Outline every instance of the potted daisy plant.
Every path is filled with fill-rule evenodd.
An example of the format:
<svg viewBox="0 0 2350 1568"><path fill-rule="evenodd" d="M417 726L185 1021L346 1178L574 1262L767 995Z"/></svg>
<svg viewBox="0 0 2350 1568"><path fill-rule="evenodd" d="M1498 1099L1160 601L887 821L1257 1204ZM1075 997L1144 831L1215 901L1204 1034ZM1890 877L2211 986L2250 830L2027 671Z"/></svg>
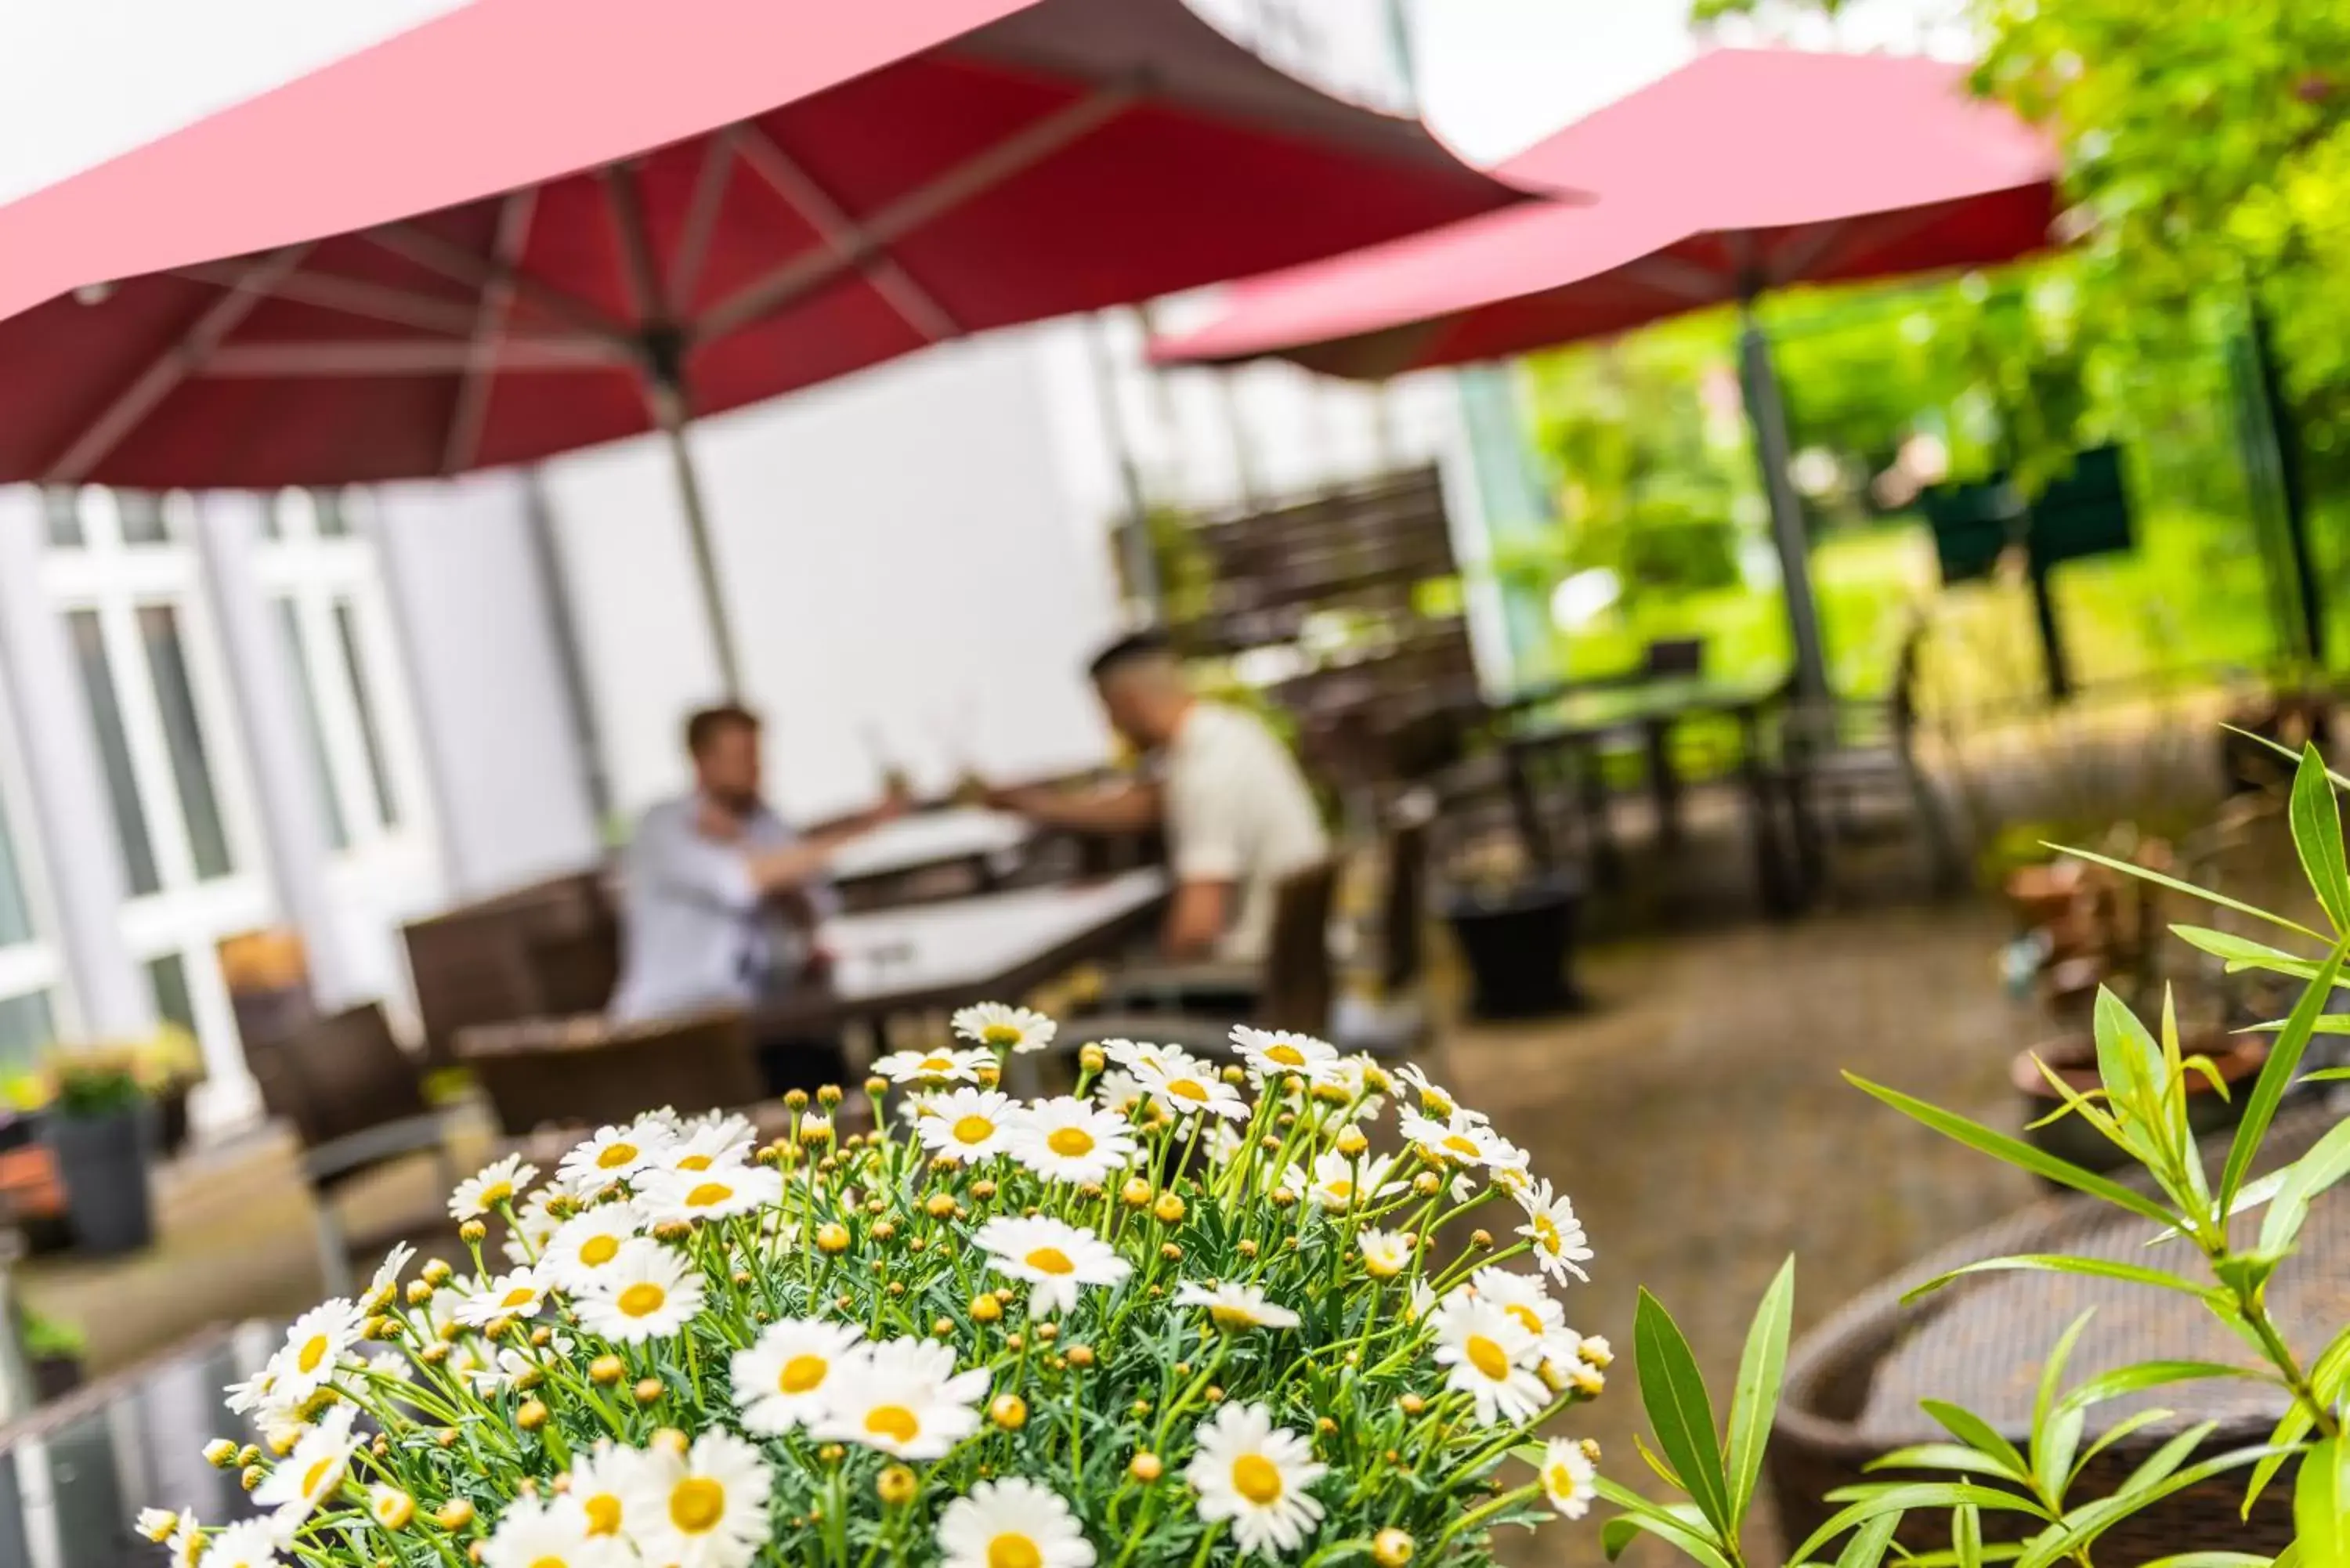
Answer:
<svg viewBox="0 0 2350 1568"><path fill-rule="evenodd" d="M862 1087L871 1119L840 1089L789 1096L793 1132L764 1146L743 1118L654 1114L595 1133L546 1173L510 1158L457 1187L463 1257L390 1257L362 1294L314 1307L228 1403L250 1428L222 1435L207 1456L243 1471L256 1514L230 1521L150 1513L142 1527L212 1568L482 1563L484 1568L926 1564L957 1568L1153 1568L1225 1561L1485 1564L1496 1528L1583 1515L1596 1490L1591 1446L1536 1431L1603 1388L1609 1346L1570 1328L1564 1296L1592 1255L1573 1210L1484 1119L1413 1068L1395 1075L1307 1037L1236 1028L1231 1065L1128 1041L1085 1045L1075 1094L1022 1101L1001 1088L1008 1052L1042 1046L1050 1022L1006 1012L963 1019L969 1047L897 1062Z"/></svg>

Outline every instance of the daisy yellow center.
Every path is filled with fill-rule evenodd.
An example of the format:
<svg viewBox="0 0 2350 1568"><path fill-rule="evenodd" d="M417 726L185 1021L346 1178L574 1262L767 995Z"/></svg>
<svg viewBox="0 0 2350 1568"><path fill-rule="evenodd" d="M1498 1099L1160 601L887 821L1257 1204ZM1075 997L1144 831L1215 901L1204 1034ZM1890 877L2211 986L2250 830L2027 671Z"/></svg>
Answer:
<svg viewBox="0 0 2350 1568"><path fill-rule="evenodd" d="M502 1180L486 1185L480 1195L481 1207L487 1208L511 1199L514 1195L514 1189L511 1182Z"/></svg>
<svg viewBox="0 0 2350 1568"><path fill-rule="evenodd" d="M913 1411L902 1406L885 1405L874 1407L867 1414L864 1420L865 1429L870 1434L886 1438L901 1445L911 1443L920 1431L920 1422Z"/></svg>
<svg viewBox="0 0 2350 1568"><path fill-rule="evenodd" d="M1331 1196L1340 1199L1351 1199L1355 1190L1353 1179L1347 1177L1338 1177L1326 1183L1325 1190Z"/></svg>
<svg viewBox="0 0 2350 1568"><path fill-rule="evenodd" d="M919 1066L923 1072L932 1074L943 1074L952 1071L955 1065L951 1058L936 1055L932 1055L922 1060Z"/></svg>
<svg viewBox="0 0 2350 1568"><path fill-rule="evenodd" d="M954 1140L966 1144L981 1143L993 1136L996 1130L995 1124L987 1117L974 1114L962 1116L954 1123L951 1131Z"/></svg>
<svg viewBox="0 0 2350 1568"><path fill-rule="evenodd" d="M782 1367L778 1378L778 1391L789 1395L806 1394L824 1382L829 1365L823 1357L808 1355L792 1356Z"/></svg>
<svg viewBox="0 0 2350 1568"><path fill-rule="evenodd" d="M314 1373L327 1357L331 1348L329 1339L325 1334L315 1334L302 1345L297 1356L297 1366L303 1374Z"/></svg>
<svg viewBox="0 0 2350 1568"><path fill-rule="evenodd" d="M619 1241L616 1237L607 1234L594 1236L582 1244L578 1253L579 1261L589 1267L599 1267L608 1262L616 1256L619 1247Z"/></svg>
<svg viewBox="0 0 2350 1568"><path fill-rule="evenodd" d="M1540 1317L1533 1309L1522 1303L1513 1303L1504 1309L1507 1314L1525 1327L1530 1333L1539 1336L1544 1333L1544 1327Z"/></svg>
<svg viewBox="0 0 2350 1568"><path fill-rule="evenodd" d="M1232 1481L1234 1490L1253 1504L1264 1507L1276 1501L1284 1495L1284 1484L1279 1467L1261 1454L1248 1453L1236 1458L1232 1466Z"/></svg>
<svg viewBox="0 0 2350 1568"><path fill-rule="evenodd" d="M633 1318L643 1318L660 1311L666 1303L667 1292L661 1285L650 1282L639 1282L629 1286L619 1293L615 1304L624 1315Z"/></svg>
<svg viewBox="0 0 2350 1568"><path fill-rule="evenodd" d="M1212 1321L1220 1326L1232 1328L1250 1326L1257 1321L1254 1313L1246 1306L1225 1304L1211 1305L1210 1314Z"/></svg>
<svg viewBox="0 0 2350 1568"><path fill-rule="evenodd" d="M619 1533L622 1516L621 1504L617 1496L610 1493L599 1493L588 1498L582 1505L587 1523L587 1533L595 1536L611 1536Z"/></svg>
<svg viewBox="0 0 2350 1568"><path fill-rule="evenodd" d="M685 1203L690 1208L711 1207L724 1201L733 1195L733 1188L723 1182L711 1181L699 1184L686 1195Z"/></svg>
<svg viewBox="0 0 2350 1568"><path fill-rule="evenodd" d="M1047 1146L1055 1154L1066 1158L1078 1158L1092 1152L1097 1141L1091 1134L1081 1127L1066 1127L1054 1130L1046 1139Z"/></svg>
<svg viewBox="0 0 2350 1568"><path fill-rule="evenodd" d="M315 1495L339 1463L336 1457L330 1456L314 1462L304 1474L301 1491L305 1497Z"/></svg>
<svg viewBox="0 0 2350 1568"><path fill-rule="evenodd" d="M725 1514L726 1496L724 1489L718 1481L703 1477L691 1477L678 1484L671 1493L669 1511L672 1521L681 1532L690 1535L707 1533L716 1528Z"/></svg>
<svg viewBox="0 0 2350 1568"><path fill-rule="evenodd" d="M1270 1060L1290 1066L1303 1066L1306 1064L1306 1059L1304 1054L1292 1044L1277 1044L1265 1049L1263 1054Z"/></svg>
<svg viewBox="0 0 2350 1568"><path fill-rule="evenodd" d="M983 1043L992 1046L1005 1046L1016 1044L1022 1039L1022 1033L1017 1026L1006 1023L999 1023L987 1025L982 1032Z"/></svg>
<svg viewBox="0 0 2350 1568"><path fill-rule="evenodd" d="M636 1160L640 1153L635 1145L625 1142L617 1142L606 1147L598 1155L596 1162L598 1168L607 1170L613 1169Z"/></svg>
<svg viewBox="0 0 2350 1568"><path fill-rule="evenodd" d="M1546 1215L1535 1215L1533 1220L1533 1226L1537 1239L1546 1251L1555 1254L1562 1250L1563 1241L1558 1226Z"/></svg>
<svg viewBox="0 0 2350 1568"><path fill-rule="evenodd" d="M528 1304L535 1299L536 1292L530 1288L518 1286L511 1289L501 1298L501 1307L513 1308Z"/></svg>
<svg viewBox="0 0 2350 1568"><path fill-rule="evenodd" d="M1028 1535L1006 1532L989 1540L986 1555L987 1568L1041 1568L1043 1556L1035 1542Z"/></svg>
<svg viewBox="0 0 2350 1568"><path fill-rule="evenodd" d="M1480 1334L1470 1334L1463 1343L1463 1355L1482 1376L1500 1382L1506 1377L1510 1369L1510 1358L1502 1346L1490 1337Z"/></svg>
<svg viewBox="0 0 2350 1568"><path fill-rule="evenodd" d="M1555 1497L1564 1499L1574 1497L1576 1488L1575 1477L1565 1463L1551 1465L1544 1474L1549 1491Z"/></svg>
<svg viewBox="0 0 2350 1568"><path fill-rule="evenodd" d="M1198 1080L1184 1078L1172 1081L1169 1086L1170 1093L1177 1097L1199 1103L1204 1103L1211 1097L1209 1092Z"/></svg>
<svg viewBox="0 0 2350 1568"><path fill-rule="evenodd" d="M532 1562L528 1568L570 1568L567 1560L553 1553L537 1558Z"/></svg>
<svg viewBox="0 0 2350 1568"><path fill-rule="evenodd" d="M1044 1273L1054 1275L1067 1275L1075 1272L1075 1264L1066 1252L1056 1247L1045 1246L1035 1249L1026 1254L1024 1261L1027 1266Z"/></svg>
<svg viewBox="0 0 2350 1568"><path fill-rule="evenodd" d="M684 1156L678 1160L677 1167L680 1170L697 1172L708 1169L712 1163L712 1158L706 1154L696 1153Z"/></svg>
<svg viewBox="0 0 2350 1568"><path fill-rule="evenodd" d="M387 1528L396 1530L404 1528L413 1518L414 1511L413 1501L404 1493L390 1493L378 1500L373 1507L373 1514L377 1521Z"/></svg>
<svg viewBox="0 0 2350 1568"><path fill-rule="evenodd" d="M1465 1158L1477 1158L1482 1152L1475 1142L1461 1134L1448 1134L1441 1141L1440 1147L1449 1152Z"/></svg>

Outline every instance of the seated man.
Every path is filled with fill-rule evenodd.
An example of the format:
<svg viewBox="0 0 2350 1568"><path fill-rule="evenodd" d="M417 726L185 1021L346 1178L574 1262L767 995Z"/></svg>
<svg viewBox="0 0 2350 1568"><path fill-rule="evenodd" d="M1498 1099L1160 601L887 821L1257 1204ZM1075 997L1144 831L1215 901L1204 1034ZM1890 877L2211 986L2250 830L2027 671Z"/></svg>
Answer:
<svg viewBox="0 0 2350 1568"><path fill-rule="evenodd" d="M1162 637L1147 631L1122 639L1097 657L1089 670L1110 722L1150 763L1147 774L1106 794L1079 795L1055 791L1018 790L995 793L996 804L1052 826L1082 831L1131 832L1163 826L1178 886L1160 939L1169 958L1255 961L1263 957L1271 929L1275 887L1284 877L1326 859L1330 848L1314 797L1298 765L1280 741L1253 713L1195 697L1173 652Z"/></svg>
<svg viewBox="0 0 2350 1568"><path fill-rule="evenodd" d="M761 798L761 721L744 708L726 705L696 712L684 733L696 783L691 794L650 807L640 820L623 863L623 969L611 1007L616 1022L631 1023L716 1005L754 1009L818 971L824 959L815 941L816 923L835 907L825 867L840 845L902 814L905 801L896 791L878 808L819 836L797 836ZM837 1041L761 1040L761 1063L775 1092L839 1081L843 1068Z"/></svg>

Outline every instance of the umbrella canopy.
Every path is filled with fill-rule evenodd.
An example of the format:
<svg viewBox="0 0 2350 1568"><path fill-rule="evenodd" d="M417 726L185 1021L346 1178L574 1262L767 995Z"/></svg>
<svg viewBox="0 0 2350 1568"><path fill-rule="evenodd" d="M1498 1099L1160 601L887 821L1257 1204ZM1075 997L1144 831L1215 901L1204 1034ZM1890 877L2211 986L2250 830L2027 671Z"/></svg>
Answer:
<svg viewBox="0 0 2350 1568"><path fill-rule="evenodd" d="M951 336L1130 300L1330 254L1496 206L1514 193L1452 161L1418 125L1339 103L1267 67L1171 0L904 0L849 6L811 0L479 0L0 210L1 478L138 486L267 486L397 479L525 461L648 430L664 418L646 389L680 388L691 413L722 410L839 375Z"/></svg>
<svg viewBox="0 0 2350 1568"><path fill-rule="evenodd" d="M1778 284L1854 280L2011 260L2046 244L2060 159L2051 142L2001 108L1968 98L1962 67L1919 58L1728 49L1714 51L1548 139L1496 171L1533 189L1592 192L1596 199L1517 207L1237 285L1222 314L1199 329L1153 345L1160 363L1215 363L1276 355L1328 373L1367 378L1485 359L1611 334L1704 306L1752 300ZM1742 343L1743 368L1794 636L1798 688L1814 699L1827 692L1801 513L1786 472L1787 433L1767 344L1749 316Z"/></svg>

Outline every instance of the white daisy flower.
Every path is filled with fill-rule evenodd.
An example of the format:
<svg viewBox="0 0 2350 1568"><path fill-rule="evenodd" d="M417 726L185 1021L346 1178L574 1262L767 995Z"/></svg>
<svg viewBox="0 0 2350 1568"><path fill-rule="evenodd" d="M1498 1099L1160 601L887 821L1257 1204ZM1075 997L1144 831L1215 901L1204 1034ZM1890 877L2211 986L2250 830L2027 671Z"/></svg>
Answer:
<svg viewBox="0 0 2350 1568"><path fill-rule="evenodd" d="M248 1520L229 1525L214 1533L200 1557L204 1568L282 1568L282 1561L277 1554L278 1541L267 1521Z"/></svg>
<svg viewBox="0 0 2350 1568"><path fill-rule="evenodd" d="M991 1052L943 1047L928 1051L899 1051L878 1058L873 1064L874 1073L897 1084L922 1081L977 1084L981 1067L994 1067L996 1060Z"/></svg>
<svg viewBox="0 0 2350 1568"><path fill-rule="evenodd" d="M404 1241L394 1244L373 1273L365 1300L370 1300L397 1288L401 1275L409 1263L415 1258L417 1250L411 1245Z"/></svg>
<svg viewBox="0 0 2350 1568"><path fill-rule="evenodd" d="M1207 1155L1211 1164L1217 1168L1228 1167L1249 1145L1241 1128L1230 1121L1219 1121L1209 1133L1207 1142Z"/></svg>
<svg viewBox="0 0 2350 1568"><path fill-rule="evenodd" d="M702 1273L668 1248L643 1237L630 1241L574 1304L581 1325L601 1337L632 1345L674 1335L702 1309L704 1293Z"/></svg>
<svg viewBox="0 0 2350 1568"><path fill-rule="evenodd" d="M1308 1035L1281 1031L1266 1031L1236 1024L1231 1032L1231 1041L1257 1080L1288 1075L1303 1077L1309 1085L1330 1081L1336 1076L1339 1053L1331 1044Z"/></svg>
<svg viewBox="0 0 2350 1568"><path fill-rule="evenodd" d="M590 1451L575 1455L565 1496L580 1511L588 1534L627 1542L633 1519L628 1501L629 1492L640 1490L638 1474L649 1466L651 1457L642 1451L621 1446L609 1438L600 1438Z"/></svg>
<svg viewBox="0 0 2350 1568"><path fill-rule="evenodd" d="M134 1528L139 1534L152 1543L161 1544L168 1541L178 1527L180 1515L173 1511L142 1507L136 1518Z"/></svg>
<svg viewBox="0 0 2350 1568"><path fill-rule="evenodd" d="M951 1019L952 1033L996 1054L1036 1052L1050 1044L1057 1030L1054 1021L1041 1012L993 1002L984 1002L959 1010Z"/></svg>
<svg viewBox="0 0 2350 1568"><path fill-rule="evenodd" d="M1028 1304L1031 1314L1074 1311L1081 1285L1114 1286L1129 1275L1132 1265L1090 1230L1047 1218L997 1217L984 1223L972 1237L972 1243L988 1253L997 1272L1033 1283Z"/></svg>
<svg viewBox="0 0 2350 1568"><path fill-rule="evenodd" d="M515 1211L513 1223L501 1249L509 1262L520 1267L534 1263L563 1220L554 1212L553 1205L560 1194L551 1186L534 1190Z"/></svg>
<svg viewBox="0 0 2350 1568"><path fill-rule="evenodd" d="M282 1349L251 1376L224 1386L224 1405L231 1412L242 1415L254 1413L271 1402L276 1376L276 1360L286 1353Z"/></svg>
<svg viewBox="0 0 2350 1568"><path fill-rule="evenodd" d="M1375 1280L1393 1279L1409 1267L1413 1243L1410 1235L1391 1230L1366 1230L1357 1235L1357 1243L1367 1273Z"/></svg>
<svg viewBox="0 0 2350 1568"><path fill-rule="evenodd" d="M1433 1316L1436 1363L1450 1367L1446 1386L1471 1395L1481 1424L1529 1419L1546 1403L1546 1390L1535 1369L1540 1357L1540 1340L1501 1305L1458 1289L1440 1301Z"/></svg>
<svg viewBox="0 0 2350 1568"><path fill-rule="evenodd" d="M671 1568L747 1568L769 1539L768 1503L773 1477L757 1447L725 1431L704 1431L683 1454L657 1447L637 1470L624 1502L629 1535L643 1561Z"/></svg>
<svg viewBox="0 0 2350 1568"><path fill-rule="evenodd" d="M1406 1189L1403 1183L1388 1180L1394 1163L1389 1157L1361 1157L1352 1159L1331 1149L1316 1153L1310 1169L1292 1165L1283 1179L1286 1185L1326 1211L1338 1212L1371 1204Z"/></svg>
<svg viewBox="0 0 2350 1568"><path fill-rule="evenodd" d="M1399 1125L1405 1138L1457 1166L1472 1168L1494 1165L1504 1147L1488 1127L1457 1114L1444 1122L1406 1111L1399 1113Z"/></svg>
<svg viewBox="0 0 2350 1568"><path fill-rule="evenodd" d="M1132 1073L1121 1068L1112 1068L1106 1071L1095 1085L1094 1095L1097 1104L1105 1110L1122 1116L1128 1115L1147 1097L1140 1081Z"/></svg>
<svg viewBox="0 0 2350 1568"><path fill-rule="evenodd" d="M1559 1516L1571 1520L1582 1519L1588 1511L1595 1494L1596 1467L1575 1441L1554 1438L1546 1441L1538 1474L1546 1497Z"/></svg>
<svg viewBox="0 0 2350 1568"><path fill-rule="evenodd" d="M1185 1476L1199 1495L1198 1512L1204 1521L1229 1521L1240 1550L1267 1555L1295 1551L1321 1521L1324 1509L1307 1491L1326 1471L1327 1466L1312 1459L1310 1444L1302 1435L1276 1428L1262 1405L1237 1401L1224 1405L1194 1430L1196 1451Z"/></svg>
<svg viewBox="0 0 2350 1568"><path fill-rule="evenodd" d="M636 1556L616 1538L589 1533L584 1513L563 1500L552 1503L524 1496L514 1501L481 1548L483 1568L634 1568Z"/></svg>
<svg viewBox="0 0 2350 1568"><path fill-rule="evenodd" d="M1048 1179L1081 1184L1104 1182L1111 1171L1124 1168L1135 1156L1136 1147L1130 1126L1123 1117L1099 1110L1084 1099L1062 1096L1028 1106L1012 1137L1013 1157L1030 1170Z"/></svg>
<svg viewBox="0 0 2350 1568"><path fill-rule="evenodd" d="M1539 1337L1564 1326L1564 1311L1540 1281L1513 1272L1495 1264L1475 1270L1468 1282L1468 1290L1475 1296L1501 1307L1530 1333Z"/></svg>
<svg viewBox="0 0 2350 1568"><path fill-rule="evenodd" d="M251 1493L257 1507L272 1510L272 1527L282 1536L288 1536L339 1491L348 1474L350 1459L360 1444L351 1430L355 1411L349 1405L338 1405L328 1419L306 1433L284 1459Z"/></svg>
<svg viewBox="0 0 2350 1568"><path fill-rule="evenodd" d="M613 1182L625 1180L644 1169L658 1164L674 1136L667 1127L648 1117L624 1127L607 1126L565 1155L558 1168L557 1178L567 1190L583 1198L600 1191Z"/></svg>
<svg viewBox="0 0 2350 1568"><path fill-rule="evenodd" d="M1108 1063L1139 1076L1143 1073L1182 1068L1196 1065L1196 1060L1180 1046L1119 1038L1098 1042Z"/></svg>
<svg viewBox="0 0 2350 1568"><path fill-rule="evenodd" d="M404 1531L415 1519L416 1505L412 1495L397 1486L377 1481L367 1488L367 1511L370 1519L382 1529L393 1532Z"/></svg>
<svg viewBox="0 0 2350 1568"><path fill-rule="evenodd" d="M1297 1326L1301 1320L1297 1313L1272 1303L1260 1288L1229 1282L1211 1289L1194 1282L1184 1283L1172 1300L1175 1306L1204 1306L1217 1328L1232 1331L1253 1327L1289 1328Z"/></svg>
<svg viewBox="0 0 2350 1568"><path fill-rule="evenodd" d="M1594 1258L1584 1229L1575 1214L1571 1202L1564 1194L1555 1194L1550 1182L1545 1179L1513 1194L1528 1217L1529 1223L1514 1233L1532 1239L1534 1258L1542 1269L1563 1286L1569 1274L1586 1282L1588 1277L1580 1264Z"/></svg>
<svg viewBox="0 0 2350 1568"><path fill-rule="evenodd" d="M545 1303L549 1285L534 1269L521 1268L492 1279L483 1290L466 1298L454 1311L455 1321L468 1327L481 1328L500 1318L529 1319L536 1314Z"/></svg>
<svg viewBox="0 0 2350 1568"><path fill-rule="evenodd" d="M511 1205L537 1176L537 1168L523 1161L519 1156L507 1156L458 1184L448 1203L451 1217L459 1220L487 1217L501 1205Z"/></svg>
<svg viewBox="0 0 2350 1568"><path fill-rule="evenodd" d="M206 1541L202 1524L192 1511L182 1510L179 1512L177 1524L167 1544L169 1561L172 1568L197 1568L206 1550Z"/></svg>
<svg viewBox="0 0 2350 1568"><path fill-rule="evenodd" d="M266 1384L255 1392L255 1378L230 1392L233 1409L241 1397L251 1399L245 1409L257 1408L264 1398L275 1405L299 1406L327 1384L360 1339L366 1316L352 1302L336 1297L305 1313L290 1326L285 1344L265 1370Z"/></svg>
<svg viewBox="0 0 2350 1568"><path fill-rule="evenodd" d="M793 1318L769 1324L751 1347L734 1353L731 1362L733 1393L745 1429L759 1436L779 1436L815 1418L824 1408L827 1387L836 1371L855 1355L862 1335L855 1325L835 1322Z"/></svg>
<svg viewBox="0 0 2350 1568"><path fill-rule="evenodd" d="M1186 1062L1157 1067L1141 1067L1136 1074L1150 1098L1170 1116L1180 1122L1201 1113L1243 1121L1251 1115L1248 1102L1209 1064Z"/></svg>
<svg viewBox="0 0 2350 1568"><path fill-rule="evenodd" d="M1489 1119L1484 1115L1463 1107L1449 1091L1430 1079L1422 1068L1415 1064L1400 1067L1395 1075L1405 1086L1412 1091L1424 1115L1448 1120L1458 1118L1478 1125L1484 1125Z"/></svg>
<svg viewBox="0 0 2350 1568"><path fill-rule="evenodd" d="M1340 1056L1332 1065L1328 1081L1342 1088L1353 1103L1348 1115L1355 1119L1367 1118L1376 1114L1385 1101L1376 1086L1384 1083L1384 1076L1376 1079L1373 1075L1380 1071L1370 1056L1357 1053Z"/></svg>
<svg viewBox="0 0 2350 1568"><path fill-rule="evenodd" d="M717 1221L776 1203L783 1194L782 1173L769 1167L722 1161L701 1170L663 1170L649 1173L643 1179L639 1206L649 1222Z"/></svg>
<svg viewBox="0 0 2350 1568"><path fill-rule="evenodd" d="M978 1481L966 1495L949 1502L941 1514L935 1535L941 1555L941 1568L1092 1568L1097 1554L1065 1501L1050 1489L1022 1478Z"/></svg>
<svg viewBox="0 0 2350 1568"><path fill-rule="evenodd" d="M809 1430L816 1439L856 1442L908 1459L938 1459L978 1428L980 1417L975 1403L986 1396L991 1379L984 1368L958 1374L952 1351L942 1344L902 1338L870 1346L843 1363L835 1375L826 1413Z"/></svg>
<svg viewBox="0 0 2350 1568"><path fill-rule="evenodd" d="M699 1173L720 1166L749 1163L757 1140L756 1129L741 1116L727 1115L702 1118L683 1127L675 1139L658 1157L660 1169Z"/></svg>
<svg viewBox="0 0 2350 1568"><path fill-rule="evenodd" d="M639 1236L645 1224L643 1214L631 1200L603 1203L567 1220L544 1249L538 1272L559 1288L575 1294L588 1288L602 1271L617 1260L624 1244Z"/></svg>
<svg viewBox="0 0 2350 1568"><path fill-rule="evenodd" d="M987 1089L962 1088L924 1099L922 1115L915 1121L915 1131L924 1145L935 1153L948 1154L972 1163L1007 1151L1019 1114L1016 1103L1003 1094Z"/></svg>

